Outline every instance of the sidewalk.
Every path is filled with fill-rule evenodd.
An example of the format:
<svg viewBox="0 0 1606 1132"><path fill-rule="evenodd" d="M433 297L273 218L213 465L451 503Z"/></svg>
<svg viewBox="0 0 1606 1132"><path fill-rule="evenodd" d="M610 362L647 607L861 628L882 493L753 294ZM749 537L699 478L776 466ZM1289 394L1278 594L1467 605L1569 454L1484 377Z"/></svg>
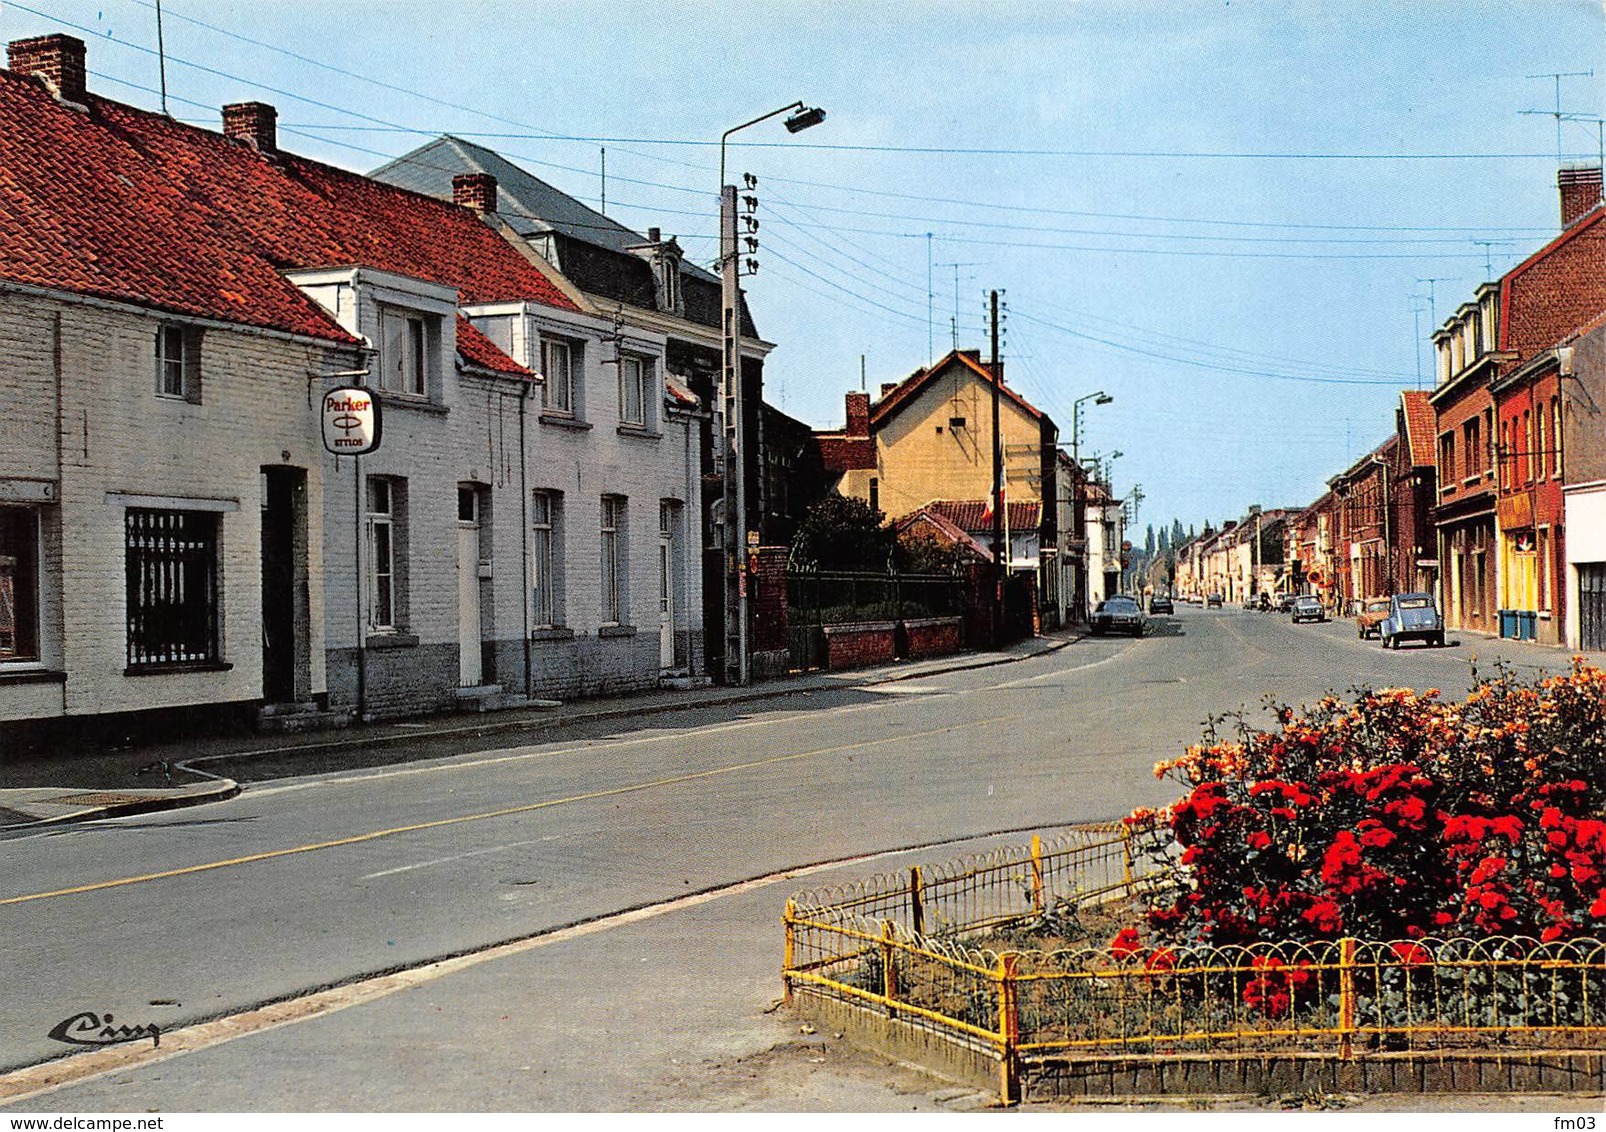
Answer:
<svg viewBox="0 0 1606 1132"><path fill-rule="evenodd" d="M459 713L313 733L248 735L181 739L170 744L104 751L67 753L0 766L0 830L172 809L230 798L241 790L235 780L207 770L208 764L288 754L306 757L359 745L366 748L448 737L474 738L534 728L550 729L653 713L713 707L835 689L863 687L1018 661L1060 650L1082 638L1075 630L1062 630L1017 643L997 652L975 652L848 671L797 675L745 687L714 686L687 690L658 690L629 695L575 701L548 708L521 709L487 715Z"/></svg>

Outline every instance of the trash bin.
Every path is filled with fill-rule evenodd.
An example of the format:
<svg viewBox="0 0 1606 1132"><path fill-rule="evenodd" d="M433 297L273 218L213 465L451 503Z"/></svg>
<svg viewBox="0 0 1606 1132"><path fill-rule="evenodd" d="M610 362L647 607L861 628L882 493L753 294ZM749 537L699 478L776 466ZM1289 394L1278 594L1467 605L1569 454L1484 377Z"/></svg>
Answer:
<svg viewBox="0 0 1606 1132"><path fill-rule="evenodd" d="M1537 611L1517 611L1516 615L1517 623L1517 640L1536 641L1537 623Z"/></svg>
<svg viewBox="0 0 1606 1132"><path fill-rule="evenodd" d="M1498 610L1499 622L1499 635L1501 639L1515 639L1517 634L1517 623L1515 610Z"/></svg>

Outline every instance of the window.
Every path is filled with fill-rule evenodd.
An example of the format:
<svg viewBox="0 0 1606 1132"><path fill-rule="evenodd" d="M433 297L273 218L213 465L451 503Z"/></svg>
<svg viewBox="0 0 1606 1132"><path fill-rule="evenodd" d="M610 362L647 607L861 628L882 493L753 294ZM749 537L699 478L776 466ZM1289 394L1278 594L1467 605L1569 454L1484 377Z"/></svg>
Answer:
<svg viewBox="0 0 1606 1132"><path fill-rule="evenodd" d="M37 511L32 508L0 506L0 664L8 662L31 662L39 660L38 611L39 576L38 572L39 528Z"/></svg>
<svg viewBox="0 0 1606 1132"><path fill-rule="evenodd" d="M130 669L214 663L218 660L218 514L207 511L180 511L128 508L125 519L125 553L127 637L127 664Z"/></svg>
<svg viewBox="0 0 1606 1132"><path fill-rule="evenodd" d="M652 366L651 359L627 354L621 356L619 362L620 394L620 413L622 423L645 428L648 424L647 414L650 401Z"/></svg>
<svg viewBox="0 0 1606 1132"><path fill-rule="evenodd" d="M579 344L562 339L544 338L541 345L543 374L545 379L543 387L543 405L548 411L571 415L576 413L578 373L582 352Z"/></svg>
<svg viewBox="0 0 1606 1132"><path fill-rule="evenodd" d="M871 511L879 512L879 481L878 477L871 477L869 480L869 507Z"/></svg>
<svg viewBox="0 0 1606 1132"><path fill-rule="evenodd" d="M1534 453L1537 446L1535 442L1533 417L1530 411L1524 410L1522 417L1522 434L1519 442L1524 448L1521 460L1521 476L1524 483L1531 483L1534 478Z"/></svg>
<svg viewBox="0 0 1606 1132"><path fill-rule="evenodd" d="M1481 471L1480 462L1482 446L1480 434L1481 419L1476 416L1463 423L1463 444L1462 449L1464 466L1462 470L1466 479L1475 480Z"/></svg>
<svg viewBox="0 0 1606 1132"><path fill-rule="evenodd" d="M562 625L561 580L559 569L561 562L561 528L562 494L554 491L538 490L533 493L531 516L532 536L531 555L532 619L535 626L548 628Z"/></svg>
<svg viewBox="0 0 1606 1132"><path fill-rule="evenodd" d="M1439 449L1438 460L1441 485L1445 490L1453 490L1455 477L1454 438L1453 432L1444 432L1439 438Z"/></svg>
<svg viewBox="0 0 1606 1132"><path fill-rule="evenodd" d="M383 315L383 332L380 385L384 390L418 396L424 396L427 388L428 360L428 329L424 316L386 309Z"/></svg>
<svg viewBox="0 0 1606 1132"><path fill-rule="evenodd" d="M372 476L368 482L368 505L366 519L368 550L368 626L376 632L396 632L405 624L405 480Z"/></svg>
<svg viewBox="0 0 1606 1132"><path fill-rule="evenodd" d="M1494 410L1490 408L1485 410L1484 417L1484 428L1487 446L1484 453L1483 467L1486 476L1496 475L1496 432Z"/></svg>
<svg viewBox="0 0 1606 1132"><path fill-rule="evenodd" d="M1562 453L1562 424L1561 405L1559 397L1551 397L1552 439L1551 471L1553 478L1560 478L1562 471L1561 465Z"/></svg>
<svg viewBox="0 0 1606 1132"><path fill-rule="evenodd" d="M602 623L617 624L624 623L627 609L625 586L627 501L625 497L609 495L602 497L601 522L601 573Z"/></svg>
<svg viewBox="0 0 1606 1132"><path fill-rule="evenodd" d="M199 402L200 398L199 363L200 332L192 328L176 325L165 325L158 328L155 340L156 390L160 396Z"/></svg>

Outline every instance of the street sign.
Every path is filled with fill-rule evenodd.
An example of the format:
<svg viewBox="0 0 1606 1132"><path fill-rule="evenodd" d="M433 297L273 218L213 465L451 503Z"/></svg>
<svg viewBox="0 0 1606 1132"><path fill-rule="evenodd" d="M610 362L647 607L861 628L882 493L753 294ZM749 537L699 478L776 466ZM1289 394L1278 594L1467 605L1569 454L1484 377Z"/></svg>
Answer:
<svg viewBox="0 0 1606 1132"><path fill-rule="evenodd" d="M353 386L334 389L324 394L322 405L322 435L325 448L335 455L362 455L376 450L380 443L382 419L379 405L371 390Z"/></svg>

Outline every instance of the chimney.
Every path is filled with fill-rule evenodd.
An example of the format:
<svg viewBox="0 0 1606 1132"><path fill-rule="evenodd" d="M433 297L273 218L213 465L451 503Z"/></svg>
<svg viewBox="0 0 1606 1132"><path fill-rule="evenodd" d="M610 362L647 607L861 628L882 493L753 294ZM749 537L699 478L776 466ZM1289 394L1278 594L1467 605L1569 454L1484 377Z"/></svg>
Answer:
<svg viewBox="0 0 1606 1132"><path fill-rule="evenodd" d="M86 49L83 40L64 34L54 34L10 42L7 47L8 67L17 74L41 79L56 97L62 101L82 105L86 100Z"/></svg>
<svg viewBox="0 0 1606 1132"><path fill-rule="evenodd" d="M900 383L896 382L883 382L880 387L880 397L884 398L893 390L897 388Z"/></svg>
<svg viewBox="0 0 1606 1132"><path fill-rule="evenodd" d="M848 392L846 396L846 435L850 437L865 438L869 437L869 395L864 392Z"/></svg>
<svg viewBox="0 0 1606 1132"><path fill-rule="evenodd" d="M498 183L493 175L482 172L455 175L453 179L453 199L456 204L480 212L496 212L498 204Z"/></svg>
<svg viewBox="0 0 1606 1132"><path fill-rule="evenodd" d="M1558 172L1557 182L1560 194L1561 224L1563 230L1570 227L1599 204L1602 198L1602 168L1596 167L1564 168Z"/></svg>
<svg viewBox="0 0 1606 1132"><path fill-rule="evenodd" d="M272 105L254 101L225 105L222 109L224 135L228 138L245 143L263 154L276 153L276 125L277 111Z"/></svg>
<svg viewBox="0 0 1606 1132"><path fill-rule="evenodd" d="M648 229L648 242L655 245L661 243L661 230L657 227L652 227Z"/></svg>

